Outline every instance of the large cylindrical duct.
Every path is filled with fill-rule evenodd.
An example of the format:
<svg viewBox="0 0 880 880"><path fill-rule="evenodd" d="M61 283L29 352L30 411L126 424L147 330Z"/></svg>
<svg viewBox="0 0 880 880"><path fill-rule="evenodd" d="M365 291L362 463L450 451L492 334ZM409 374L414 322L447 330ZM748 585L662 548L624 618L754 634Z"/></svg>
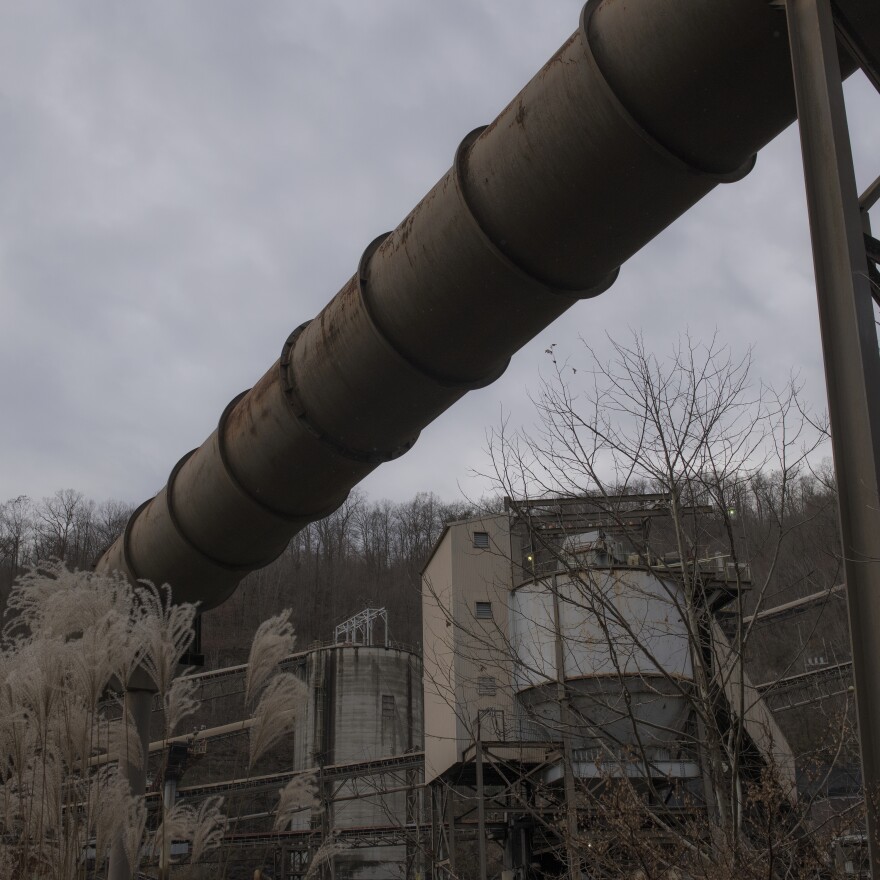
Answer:
<svg viewBox="0 0 880 880"><path fill-rule="evenodd" d="M166 487L134 514L124 534L99 560L98 569L171 584L178 600L200 600L204 609L222 602L246 573L272 561L300 527L335 510L355 484L380 464L410 449L420 430L467 392L497 379L513 353L579 299L595 296L610 285L622 263L720 182L736 180L750 169L756 151L795 118L784 13L764 0L642 0L630 3L590 0L575 33L491 125L466 137L449 171L393 232L369 245L355 275L315 319L294 331L276 362L251 391L231 402L213 436L176 466Z"/></svg>

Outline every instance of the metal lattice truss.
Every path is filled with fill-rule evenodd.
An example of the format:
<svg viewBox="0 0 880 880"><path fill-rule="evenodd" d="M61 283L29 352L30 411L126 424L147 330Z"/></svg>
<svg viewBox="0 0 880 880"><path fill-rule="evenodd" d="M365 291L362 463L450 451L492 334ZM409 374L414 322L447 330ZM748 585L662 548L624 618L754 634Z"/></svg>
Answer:
<svg viewBox="0 0 880 880"><path fill-rule="evenodd" d="M546 772L561 759L556 743L530 743L526 761L522 750L505 741L473 744L464 757L464 764L430 783L431 809L431 837L432 859L436 878L458 877L461 866L456 864L456 846L463 840L503 840L515 829L532 829L532 846L549 849L562 847L558 822L562 808L558 792L550 792L540 783ZM478 776L475 772L478 747L484 772Z"/></svg>
<svg viewBox="0 0 880 880"><path fill-rule="evenodd" d="M357 645L372 646L376 644L377 624L384 624L384 646L389 647L388 611L384 608L367 608L336 626L334 637L336 642L342 642Z"/></svg>
<svg viewBox="0 0 880 880"><path fill-rule="evenodd" d="M854 693L852 661L848 660L840 663L798 674L760 685L757 689L768 706L775 712L787 711L821 702L825 700Z"/></svg>

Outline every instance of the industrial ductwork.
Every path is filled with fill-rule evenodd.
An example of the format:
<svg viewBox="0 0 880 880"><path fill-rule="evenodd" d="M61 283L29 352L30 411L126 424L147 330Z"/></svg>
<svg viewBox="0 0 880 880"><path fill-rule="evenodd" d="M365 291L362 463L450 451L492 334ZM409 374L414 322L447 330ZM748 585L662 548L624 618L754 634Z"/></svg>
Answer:
<svg viewBox="0 0 880 880"><path fill-rule="evenodd" d="M252 389L231 401L214 434L175 466L164 490L136 510L123 535L98 561L98 569L172 585L175 597L213 607L224 600L247 573L274 560L298 530L338 508L354 485L380 464L408 451L424 427L469 391L496 380L514 352L577 301L597 295L612 285L621 264L719 183L737 181L751 169L757 151L796 118L784 11L763 0L590 0L583 11L578 30L489 126L465 137L448 171L395 230L368 246L354 275L318 316L289 335L280 357Z"/></svg>

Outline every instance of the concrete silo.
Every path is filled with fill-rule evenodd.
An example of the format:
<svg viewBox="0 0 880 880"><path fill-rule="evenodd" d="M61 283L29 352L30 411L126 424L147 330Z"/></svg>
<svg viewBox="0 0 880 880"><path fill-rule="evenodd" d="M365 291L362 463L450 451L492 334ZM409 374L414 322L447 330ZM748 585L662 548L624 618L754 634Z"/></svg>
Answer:
<svg viewBox="0 0 880 880"><path fill-rule="evenodd" d="M344 643L313 648L300 659L294 671L309 685L308 704L301 713L294 734L294 770L316 769L322 810L293 824L305 832L308 824L321 833L317 839L337 842L332 855L333 876L339 880L387 880L414 876L418 855L422 735L422 665L419 656L404 648Z"/></svg>

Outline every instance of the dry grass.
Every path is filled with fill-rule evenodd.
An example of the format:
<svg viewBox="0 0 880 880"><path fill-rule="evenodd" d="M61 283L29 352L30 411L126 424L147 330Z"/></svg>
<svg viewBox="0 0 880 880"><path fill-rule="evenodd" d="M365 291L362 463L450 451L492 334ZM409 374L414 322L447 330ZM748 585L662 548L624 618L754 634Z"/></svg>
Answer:
<svg viewBox="0 0 880 880"><path fill-rule="evenodd" d="M71 880L85 876L103 876L113 841L122 841L130 866L155 857L170 840L190 842L187 870L220 844L228 822L221 798L208 798L197 804L177 803L163 814L156 832L147 831L145 799L133 795L118 766L143 764L145 759L120 686L138 668L150 676L163 702L166 739L198 706L195 682L180 677L180 660L193 638L194 605L172 603L170 590L146 584L133 588L120 578L68 570L58 561L30 569L13 587L0 643L0 749L5 757L5 772L0 783L0 876L49 880ZM293 650L294 636L289 610L264 622L254 640L247 680L248 703L256 705L250 737L250 767L291 730L307 690L296 676L279 671L278 662ZM276 827L283 827L294 813L317 806L313 777L303 776L280 789ZM108 696L117 693L116 718L108 718Z"/></svg>

